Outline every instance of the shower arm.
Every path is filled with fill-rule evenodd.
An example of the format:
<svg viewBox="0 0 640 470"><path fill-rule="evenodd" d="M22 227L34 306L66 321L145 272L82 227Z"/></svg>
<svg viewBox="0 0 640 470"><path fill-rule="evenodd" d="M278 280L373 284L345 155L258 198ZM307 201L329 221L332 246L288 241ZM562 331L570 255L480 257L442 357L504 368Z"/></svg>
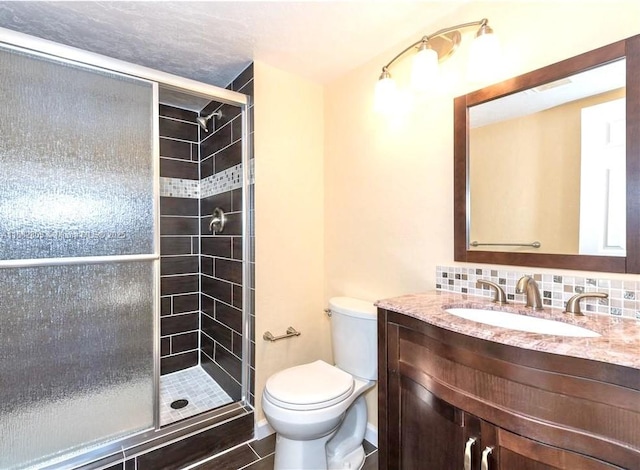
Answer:
<svg viewBox="0 0 640 470"><path fill-rule="evenodd" d="M218 119L222 117L222 112L218 110L219 111L215 111L208 115L207 115L205 119L208 121L213 117L215 117Z"/></svg>

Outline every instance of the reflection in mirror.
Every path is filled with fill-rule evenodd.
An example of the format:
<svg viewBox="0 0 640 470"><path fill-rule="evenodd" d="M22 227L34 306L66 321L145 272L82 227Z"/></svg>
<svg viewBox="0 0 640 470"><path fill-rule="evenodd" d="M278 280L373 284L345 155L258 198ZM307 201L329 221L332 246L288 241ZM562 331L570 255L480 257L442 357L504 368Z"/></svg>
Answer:
<svg viewBox="0 0 640 470"><path fill-rule="evenodd" d="M469 108L468 172L469 182L469 250L504 251L526 253L575 254L626 256L625 151L625 60L621 59L596 68L474 106Z"/></svg>

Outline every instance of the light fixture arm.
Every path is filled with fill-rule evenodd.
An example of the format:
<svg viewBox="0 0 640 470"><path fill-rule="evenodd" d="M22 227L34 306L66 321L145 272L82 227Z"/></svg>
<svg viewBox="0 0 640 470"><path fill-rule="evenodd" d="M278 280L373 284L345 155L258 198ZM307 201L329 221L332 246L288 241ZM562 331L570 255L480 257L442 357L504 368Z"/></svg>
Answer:
<svg viewBox="0 0 640 470"><path fill-rule="evenodd" d="M398 59L410 50L416 47L426 40L428 40L428 36L424 36L423 38L407 47L399 53L390 61L384 66L382 67L382 71L384 72L388 72L389 67Z"/></svg>
<svg viewBox="0 0 640 470"><path fill-rule="evenodd" d="M418 41L412 44L403 50L392 59L384 66L382 68L382 72L387 74L389 68L393 63L407 52L425 42L448 33L475 26L485 27L488 23L488 19L484 18L482 20L464 23L441 29L430 35L425 35Z"/></svg>
<svg viewBox="0 0 640 470"><path fill-rule="evenodd" d="M469 51L469 58L468 71L473 70L473 77L489 77L488 72L497 68L496 59L499 54L499 44L496 37L488 23L488 19L484 18L478 21L468 22L441 29L430 35L425 35L419 40L405 48L382 67L382 72L378 78L375 87L374 109L380 113L386 113L395 107L398 96L395 82L389 70L394 63L410 51L414 50L415 54L411 71L411 86L417 96L425 96L430 90L431 84L440 82L439 63L443 62L449 57L454 54L462 40L461 30L472 27L478 27L476 34Z"/></svg>
<svg viewBox="0 0 640 470"><path fill-rule="evenodd" d="M489 23L487 18L483 18L482 20L471 22L463 23L455 26L444 28L438 31L433 34L425 37L429 39L454 31L471 27L476 26L485 26Z"/></svg>

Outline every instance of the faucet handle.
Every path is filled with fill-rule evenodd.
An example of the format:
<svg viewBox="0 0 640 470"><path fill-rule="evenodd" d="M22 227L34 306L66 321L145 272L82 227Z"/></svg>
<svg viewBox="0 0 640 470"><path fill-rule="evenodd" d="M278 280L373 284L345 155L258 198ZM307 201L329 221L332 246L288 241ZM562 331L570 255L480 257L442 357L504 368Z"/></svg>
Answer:
<svg viewBox="0 0 640 470"><path fill-rule="evenodd" d="M478 279L477 282L479 284L488 286L494 290L493 302L503 305L508 303L506 295L502 288L497 284L490 281L485 280L481 279Z"/></svg>
<svg viewBox="0 0 640 470"><path fill-rule="evenodd" d="M588 293L583 293L577 294L571 297L567 302L566 307L564 313L569 313L580 316L584 315L581 311L579 301L584 298L592 297L599 298L608 298L608 294L600 292L592 292Z"/></svg>

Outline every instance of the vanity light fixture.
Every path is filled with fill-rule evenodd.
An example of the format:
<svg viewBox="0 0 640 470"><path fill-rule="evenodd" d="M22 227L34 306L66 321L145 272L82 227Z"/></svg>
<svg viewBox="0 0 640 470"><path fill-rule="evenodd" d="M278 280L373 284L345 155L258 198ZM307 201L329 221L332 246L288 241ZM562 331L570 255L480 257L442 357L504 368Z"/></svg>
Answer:
<svg viewBox="0 0 640 470"><path fill-rule="evenodd" d="M488 19L484 18L480 21L468 22L439 30L432 34L424 36L418 41L412 44L398 54L388 63L383 68L375 88L375 111L386 112L395 101L396 85L389 71L390 66L406 53L413 49L417 50L414 57L411 75L411 85L417 91L422 92L428 90L439 74L439 67L438 63L444 61L454 53L461 41L461 30L475 26L479 26L470 50L469 66L468 67L470 76L484 79L487 71L493 69L499 56L499 43L492 29L488 24Z"/></svg>

